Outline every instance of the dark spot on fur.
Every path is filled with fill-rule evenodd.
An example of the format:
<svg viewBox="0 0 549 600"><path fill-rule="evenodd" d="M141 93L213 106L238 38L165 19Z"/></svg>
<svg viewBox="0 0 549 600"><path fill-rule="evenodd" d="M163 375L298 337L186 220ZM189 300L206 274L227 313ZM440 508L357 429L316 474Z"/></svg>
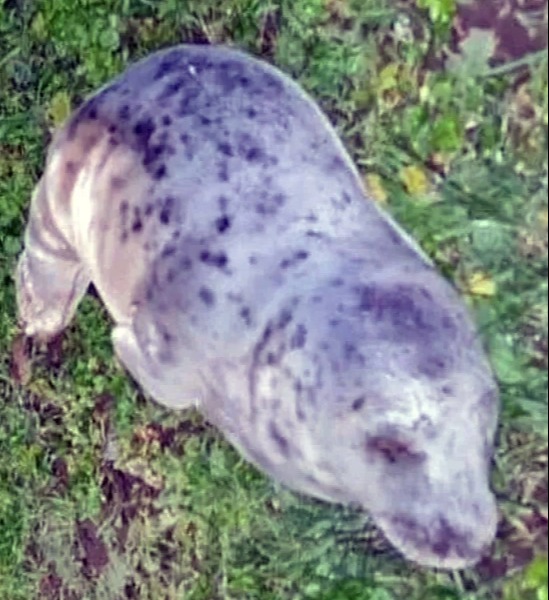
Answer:
<svg viewBox="0 0 549 600"><path fill-rule="evenodd" d="M443 328L449 331L454 331L455 327L456 327L455 323L450 317L446 316L444 316L441 321L442 325Z"/></svg>
<svg viewBox="0 0 549 600"><path fill-rule="evenodd" d="M351 409L356 412L358 411L364 406L365 402L365 398L363 397L359 397L353 401L351 405Z"/></svg>
<svg viewBox="0 0 549 600"><path fill-rule="evenodd" d="M337 171L344 170L346 166L344 161L340 156L336 155L334 155L331 160L329 167L330 170Z"/></svg>
<svg viewBox="0 0 549 600"><path fill-rule="evenodd" d="M74 161L68 160L65 164L65 170L67 174L71 176L75 174L78 166L78 163Z"/></svg>
<svg viewBox="0 0 549 600"><path fill-rule="evenodd" d="M164 114L162 118L162 124L165 126L170 126L172 122L172 118L168 114Z"/></svg>
<svg viewBox="0 0 549 600"><path fill-rule="evenodd" d="M301 250L296 252L295 252L291 258L282 260L279 264L280 268L285 269L295 265L307 259L309 255L308 251Z"/></svg>
<svg viewBox="0 0 549 600"><path fill-rule="evenodd" d="M166 165L162 164L155 170L152 176L154 180L159 180L165 177L167 173Z"/></svg>
<svg viewBox="0 0 549 600"><path fill-rule="evenodd" d="M185 83L185 79L183 77L179 77L174 80L167 83L163 90L159 95L157 99L160 101L166 100L173 96L182 88Z"/></svg>
<svg viewBox="0 0 549 600"><path fill-rule="evenodd" d="M244 158L249 162L256 162L260 161L263 156L263 152L260 148L256 147L252 147L252 148L247 149L244 154Z"/></svg>
<svg viewBox="0 0 549 600"><path fill-rule="evenodd" d="M290 456L290 445L287 438L280 433L274 422L271 421L269 424L269 434L271 438L276 444L279 450L283 456L288 457Z"/></svg>
<svg viewBox="0 0 549 600"><path fill-rule="evenodd" d="M218 201L219 205L221 211L225 212L227 208L229 201L229 200L226 196L222 195L218 197Z"/></svg>
<svg viewBox="0 0 549 600"><path fill-rule="evenodd" d="M203 303L207 306L212 306L215 302L215 296L214 294L209 288L205 287L201 287L199 291L199 296Z"/></svg>
<svg viewBox="0 0 549 600"><path fill-rule="evenodd" d="M232 147L229 143L225 142L220 142L217 146L219 152L226 156L233 156L234 154Z"/></svg>
<svg viewBox="0 0 549 600"><path fill-rule="evenodd" d="M351 203L351 196L347 192L343 191L339 197L332 197L331 200L333 206L339 210L342 210Z"/></svg>
<svg viewBox="0 0 549 600"><path fill-rule="evenodd" d="M162 203L161 208L158 215L159 221L164 225L170 224L171 214L175 200L172 196L168 196L164 198Z"/></svg>
<svg viewBox="0 0 549 600"><path fill-rule="evenodd" d="M272 366L278 364L279 360L279 358L276 354L272 352L268 352L266 356L266 361L265 359L266 364Z"/></svg>
<svg viewBox="0 0 549 600"><path fill-rule="evenodd" d="M161 254L161 258L166 258L174 255L176 251L176 247L171 245L167 245L163 250Z"/></svg>
<svg viewBox="0 0 549 600"><path fill-rule="evenodd" d="M143 228L143 224L141 216L141 212L139 207L134 207L133 221L132 222L131 228L132 232L136 233L140 232Z"/></svg>
<svg viewBox="0 0 549 600"><path fill-rule="evenodd" d="M144 215L148 217L153 213L154 209L154 205L151 203L147 203L145 208Z"/></svg>
<svg viewBox="0 0 549 600"><path fill-rule="evenodd" d="M271 324L267 324L258 343L256 345L253 353L255 362L260 363L261 355L264 349L267 345L272 334L272 328Z"/></svg>
<svg viewBox="0 0 549 600"><path fill-rule="evenodd" d="M229 291L226 295L227 300L233 303L239 304L242 303L242 295L238 293L230 292Z"/></svg>
<svg viewBox="0 0 549 600"><path fill-rule="evenodd" d="M227 231L230 227L231 223L230 219L227 215L223 215L217 219L215 224L216 226L217 231L221 234Z"/></svg>
<svg viewBox="0 0 549 600"><path fill-rule="evenodd" d="M428 355L423 355L421 351L418 354L418 367L420 372L430 378L435 379L443 377L447 373L450 362L441 356Z"/></svg>
<svg viewBox="0 0 549 600"><path fill-rule="evenodd" d="M117 191L121 190L125 188L127 184L127 180L125 178L117 176L113 176L110 180L110 186L113 191Z"/></svg>
<svg viewBox="0 0 549 600"><path fill-rule="evenodd" d="M241 83L243 75L241 75L242 67L241 62L234 60L227 60L219 63L216 72L217 81L222 89L222 93L229 95L235 88L243 84Z"/></svg>
<svg viewBox="0 0 549 600"><path fill-rule="evenodd" d="M190 258L186 256L183 256L179 261L179 266L181 270L186 271L191 270L192 266L192 262Z"/></svg>
<svg viewBox="0 0 549 600"><path fill-rule="evenodd" d="M280 93L283 89L283 85L278 78L273 75L269 73L265 73L263 76L263 86L270 88L267 95L272 96L275 92Z"/></svg>
<svg viewBox="0 0 549 600"><path fill-rule="evenodd" d="M222 269L227 265L228 261L228 257L223 252L215 254L205 250L199 254L200 261L207 265L216 267Z"/></svg>
<svg viewBox="0 0 549 600"><path fill-rule="evenodd" d="M402 285L396 285L388 289L369 285L358 288L359 297L358 310L370 313L376 323L390 328L403 338L424 342L424 336L434 333L439 320L436 308L431 301L418 299L419 290L414 287Z"/></svg>
<svg viewBox="0 0 549 600"><path fill-rule="evenodd" d="M140 120L136 123L133 129L134 135L136 136L138 143L142 148L146 148L153 133L154 133L155 129L154 121L149 117Z"/></svg>
<svg viewBox="0 0 549 600"><path fill-rule="evenodd" d="M155 145L148 145L145 149L145 154L142 162L143 166L147 168L153 163L160 158L164 151L164 146L157 144Z"/></svg>
<svg viewBox="0 0 549 600"><path fill-rule="evenodd" d="M194 84L194 86L184 90L181 96L181 99L177 108L176 114L181 117L195 113L197 109L195 100L200 97L201 93L201 89Z"/></svg>
<svg viewBox="0 0 549 600"><path fill-rule="evenodd" d="M222 182L226 182L230 180L229 179L228 165L226 161L224 161L219 164L218 173L218 180Z"/></svg>
<svg viewBox="0 0 549 600"><path fill-rule="evenodd" d="M292 321L293 317L291 310L287 309L283 309L280 313L278 317L278 321L277 322L276 327L280 329L283 329Z"/></svg>
<svg viewBox="0 0 549 600"><path fill-rule="evenodd" d="M118 118L123 121L128 120L131 114L130 108L128 104L124 104L126 105L122 105L118 111Z"/></svg>
<svg viewBox="0 0 549 600"><path fill-rule="evenodd" d="M116 133L117 129L116 125L112 124L110 126L109 124L108 131L111 135L112 134Z"/></svg>
<svg viewBox="0 0 549 600"><path fill-rule="evenodd" d="M280 207L284 205L286 198L284 194L280 193L274 193L265 192L262 197L262 201L256 204L256 210L258 214L265 215L274 215Z"/></svg>
<svg viewBox="0 0 549 600"><path fill-rule="evenodd" d="M201 125L206 126L210 125L212 122L212 120L208 117L202 115L199 117L200 123Z"/></svg>
<svg viewBox="0 0 549 600"><path fill-rule="evenodd" d="M345 342L343 345L343 353L344 359L348 362L352 360L357 354L357 350L355 345L349 342Z"/></svg>
<svg viewBox="0 0 549 600"><path fill-rule="evenodd" d="M249 308L248 307L244 307L240 310L239 314L242 319L248 327L251 325L251 312Z"/></svg>
<svg viewBox="0 0 549 600"><path fill-rule="evenodd" d="M182 55L179 50L175 50L168 54L161 60L155 73L153 77L155 81L171 73L176 70L179 70L181 65L182 59Z"/></svg>
<svg viewBox="0 0 549 600"><path fill-rule="evenodd" d="M247 118L254 119L257 115L257 111L253 108L251 107L247 109L246 114L249 117Z"/></svg>
<svg viewBox="0 0 549 600"><path fill-rule="evenodd" d="M307 330L303 324L298 324L295 330L290 339L290 349L299 349L304 347L306 342L306 338Z"/></svg>

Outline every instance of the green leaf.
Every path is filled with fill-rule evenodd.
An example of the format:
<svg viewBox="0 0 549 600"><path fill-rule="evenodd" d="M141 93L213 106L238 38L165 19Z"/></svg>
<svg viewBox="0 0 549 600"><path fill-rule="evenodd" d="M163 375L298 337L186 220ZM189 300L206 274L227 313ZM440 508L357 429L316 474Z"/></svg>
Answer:
<svg viewBox="0 0 549 600"><path fill-rule="evenodd" d="M547 595L547 587L549 582L548 565L548 558L546 554L542 556L539 556L534 559L527 568L525 576L525 581L529 587L534 588L545 586L545 592Z"/></svg>
<svg viewBox="0 0 549 600"><path fill-rule="evenodd" d="M453 114L449 114L438 117L433 125L431 137L431 141L434 149L440 151L454 151L460 148L463 142L463 128L457 115Z"/></svg>
<svg viewBox="0 0 549 600"><path fill-rule="evenodd" d="M417 4L421 8L426 9L432 22L438 25L449 25L456 11L456 5L455 0L418 0Z"/></svg>
<svg viewBox="0 0 549 600"><path fill-rule="evenodd" d="M506 384L516 384L522 382L524 377L523 370L523 365L512 348L511 342L502 336L498 336L495 341L494 345L492 346L490 354L493 366L500 381Z"/></svg>

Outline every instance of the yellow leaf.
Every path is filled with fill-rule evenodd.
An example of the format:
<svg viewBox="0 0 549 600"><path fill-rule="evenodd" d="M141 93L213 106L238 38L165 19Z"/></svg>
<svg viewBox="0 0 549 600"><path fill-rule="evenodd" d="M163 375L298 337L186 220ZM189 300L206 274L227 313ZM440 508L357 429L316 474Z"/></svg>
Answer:
<svg viewBox="0 0 549 600"><path fill-rule="evenodd" d="M381 177L377 174L374 173L366 175L366 183L367 189L373 199L378 202L384 204L387 202L388 195L383 185Z"/></svg>
<svg viewBox="0 0 549 600"><path fill-rule="evenodd" d="M390 63L383 68L380 72L378 76L378 89L380 92L393 89L397 87L398 81L399 65L395 63Z"/></svg>
<svg viewBox="0 0 549 600"><path fill-rule="evenodd" d="M549 210L546 209L539 211L538 218L541 225L544 229L547 229L549 224L549 216L548 211Z"/></svg>
<svg viewBox="0 0 549 600"><path fill-rule="evenodd" d="M423 169L418 166L409 166L402 169L400 177L405 186L407 191L412 195L419 195L424 194L427 192L429 185L428 179Z"/></svg>
<svg viewBox="0 0 549 600"><path fill-rule="evenodd" d="M53 123L54 127L57 128L67 119L71 112L71 104L69 96L66 91L61 91L54 95L49 106L48 115Z"/></svg>
<svg viewBox="0 0 549 600"><path fill-rule="evenodd" d="M468 280L467 285L468 289L471 294L476 296L493 297L496 293L497 289L494 280L487 274L479 271L472 273Z"/></svg>

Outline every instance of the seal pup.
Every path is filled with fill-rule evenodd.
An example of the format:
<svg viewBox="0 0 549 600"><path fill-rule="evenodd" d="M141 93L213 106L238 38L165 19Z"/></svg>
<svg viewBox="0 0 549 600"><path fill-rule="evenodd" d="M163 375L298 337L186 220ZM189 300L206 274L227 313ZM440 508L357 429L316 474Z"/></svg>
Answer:
<svg viewBox="0 0 549 600"><path fill-rule="evenodd" d="M135 64L84 102L57 134L50 147L46 167L32 199L24 249L16 271L19 318L27 335L49 338L67 326L91 280L114 320L113 349L132 376L154 400L176 409L197 406L253 464L292 489L325 500L364 507L392 542L407 558L427 566L458 569L476 562L495 536L497 514L488 479L498 408L497 387L471 318L459 296L410 237L368 197L357 170L326 117L300 87L277 69L240 51L224 47L182 45L155 53Z"/></svg>

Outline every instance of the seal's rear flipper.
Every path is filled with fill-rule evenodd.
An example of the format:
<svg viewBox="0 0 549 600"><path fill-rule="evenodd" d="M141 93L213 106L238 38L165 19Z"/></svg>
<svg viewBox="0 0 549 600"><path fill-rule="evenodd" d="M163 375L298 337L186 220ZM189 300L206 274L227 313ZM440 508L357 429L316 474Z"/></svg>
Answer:
<svg viewBox="0 0 549 600"><path fill-rule="evenodd" d="M70 241L59 226L59 218L51 209L44 179L42 179L35 191L32 199L30 217L25 239L25 249L19 260L16 273L16 289L19 320L26 335L49 339L64 329L72 318L79 302L89 286L90 278L86 268L80 260Z"/></svg>

